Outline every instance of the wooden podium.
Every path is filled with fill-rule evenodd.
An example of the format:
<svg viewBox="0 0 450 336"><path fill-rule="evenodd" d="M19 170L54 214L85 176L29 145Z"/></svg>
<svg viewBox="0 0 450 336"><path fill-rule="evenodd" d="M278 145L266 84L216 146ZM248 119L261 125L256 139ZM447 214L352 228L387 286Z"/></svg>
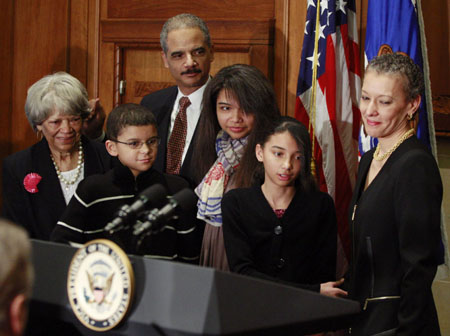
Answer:
<svg viewBox="0 0 450 336"><path fill-rule="evenodd" d="M329 298L316 293L270 282L207 268L134 256L129 256L135 275L135 294L130 313L120 325L106 333L110 335L299 335L323 331L335 330L347 327L352 319L360 310L358 303L350 300ZM88 335L101 334L85 327L75 317L67 297L67 274L70 262L76 250L72 247L55 243L33 240L33 262L35 269L35 280L30 309L29 325L26 334Z"/></svg>

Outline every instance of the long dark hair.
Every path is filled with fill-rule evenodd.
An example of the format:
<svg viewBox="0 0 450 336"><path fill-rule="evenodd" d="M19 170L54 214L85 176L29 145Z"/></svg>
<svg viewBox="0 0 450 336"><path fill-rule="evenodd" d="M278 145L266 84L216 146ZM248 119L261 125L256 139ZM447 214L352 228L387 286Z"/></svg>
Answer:
<svg viewBox="0 0 450 336"><path fill-rule="evenodd" d="M316 181L311 171L311 159L312 153L310 136L305 126L297 120L288 116L283 116L271 127L265 130L265 132L260 133L257 139L257 143L264 147L272 135L288 132L296 142L301 155L301 170L295 182L297 188L305 191L310 192L318 189ZM258 162L257 168L255 170L253 176L253 182L263 183L264 179L264 167L262 163Z"/></svg>
<svg viewBox="0 0 450 336"><path fill-rule="evenodd" d="M196 183L200 182L217 158L215 147L216 136L221 128L218 122L216 108L217 97L223 88L235 98L245 113L254 115L254 122L239 168L236 173L236 183L238 187L251 185L251 177L258 161L253 158L257 135L264 130L269 128L280 116L274 91L271 84L261 71L253 66L242 64L235 64L221 69L210 81L205 89L203 96L203 105L196 136L197 140L195 144L192 168Z"/></svg>

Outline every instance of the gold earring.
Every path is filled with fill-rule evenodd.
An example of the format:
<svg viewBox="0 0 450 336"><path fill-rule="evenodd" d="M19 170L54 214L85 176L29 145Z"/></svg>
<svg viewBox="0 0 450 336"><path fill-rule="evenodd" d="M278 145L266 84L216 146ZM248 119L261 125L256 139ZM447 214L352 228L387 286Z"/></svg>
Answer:
<svg viewBox="0 0 450 336"><path fill-rule="evenodd" d="M414 114L409 115L407 116L407 120L410 121L414 119Z"/></svg>

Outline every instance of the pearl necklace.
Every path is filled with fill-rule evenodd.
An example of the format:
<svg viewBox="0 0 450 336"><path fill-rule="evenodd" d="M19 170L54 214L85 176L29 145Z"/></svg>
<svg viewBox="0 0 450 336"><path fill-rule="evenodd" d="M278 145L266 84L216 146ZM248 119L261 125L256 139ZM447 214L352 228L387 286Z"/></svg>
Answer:
<svg viewBox="0 0 450 336"><path fill-rule="evenodd" d="M378 143L378 144L375 151L373 155L373 159L377 161L382 161L392 154L403 142L414 134L414 129L410 129L401 136L401 137L393 147L385 153L380 155L380 143Z"/></svg>
<svg viewBox="0 0 450 336"><path fill-rule="evenodd" d="M62 175L58 166L54 159L53 155L51 153L50 155L58 177L60 181L66 185L66 187L67 187L74 184L79 179L83 162L84 162L83 151L82 147L81 138L79 142L78 160L78 164L77 164L75 176L70 180L68 180L63 176Z"/></svg>

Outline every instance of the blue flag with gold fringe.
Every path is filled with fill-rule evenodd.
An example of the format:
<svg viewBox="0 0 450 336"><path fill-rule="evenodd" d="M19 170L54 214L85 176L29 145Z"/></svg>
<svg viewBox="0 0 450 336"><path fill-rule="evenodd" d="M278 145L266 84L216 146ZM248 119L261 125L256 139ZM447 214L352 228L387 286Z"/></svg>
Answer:
<svg viewBox="0 0 450 336"><path fill-rule="evenodd" d="M376 56L386 53L395 53L397 52L407 54L423 70L424 60L422 52L422 45L424 37L421 33L419 17L420 13L415 0L369 0L368 5L365 47L365 57L366 63ZM433 111L427 111L427 97L423 91L421 104L418 113L418 119L416 119L416 133L418 138L430 148L430 131L429 127L435 126L428 119L433 117L427 115ZM366 136L361 125L359 144L359 151L361 155L375 146L377 143L376 139ZM431 133L434 137L434 130Z"/></svg>

